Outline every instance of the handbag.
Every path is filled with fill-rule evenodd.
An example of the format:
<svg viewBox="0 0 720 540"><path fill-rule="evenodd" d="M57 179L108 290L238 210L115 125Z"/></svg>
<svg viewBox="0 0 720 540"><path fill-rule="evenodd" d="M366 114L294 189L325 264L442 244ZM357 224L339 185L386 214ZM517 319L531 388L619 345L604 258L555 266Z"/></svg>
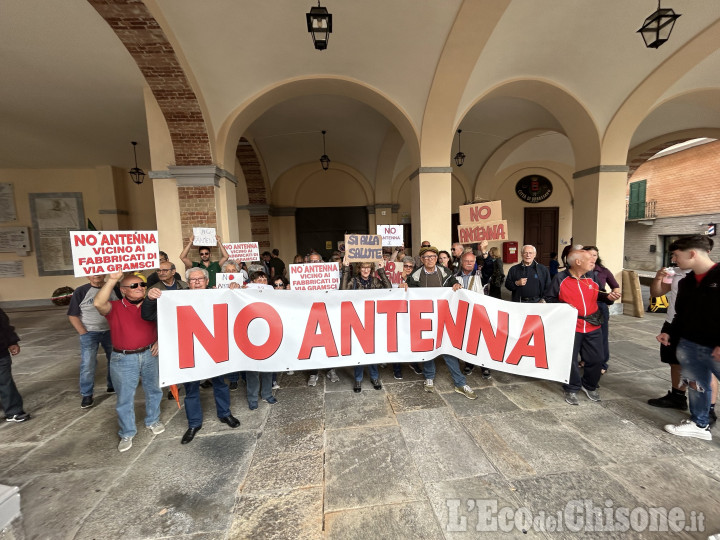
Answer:
<svg viewBox="0 0 720 540"><path fill-rule="evenodd" d="M598 309L597 311L589 315L585 316L578 315L578 318L584 320L590 324L597 326L601 326L605 321L604 314Z"/></svg>

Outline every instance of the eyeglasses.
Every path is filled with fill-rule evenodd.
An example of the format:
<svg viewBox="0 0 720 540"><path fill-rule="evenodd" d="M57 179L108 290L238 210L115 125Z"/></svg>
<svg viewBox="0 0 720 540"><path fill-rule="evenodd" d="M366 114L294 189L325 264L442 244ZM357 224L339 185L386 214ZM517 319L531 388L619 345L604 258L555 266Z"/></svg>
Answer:
<svg viewBox="0 0 720 540"><path fill-rule="evenodd" d="M200 255L203 256L210 256L210 252L200 252Z"/></svg>
<svg viewBox="0 0 720 540"><path fill-rule="evenodd" d="M273 284L274 289L275 288L284 288L284 284L281 282Z"/></svg>
<svg viewBox="0 0 720 540"><path fill-rule="evenodd" d="M423 260L437 258L437 255L425 255L427 256L422 256L421 259L425 259Z"/></svg>
<svg viewBox="0 0 720 540"><path fill-rule="evenodd" d="M412 268L415 266L412 264L404 264L403 267L408 268Z"/></svg>
<svg viewBox="0 0 720 540"><path fill-rule="evenodd" d="M188 282L192 282L196 283L200 282L207 281L207 278L203 277L199 278L190 278L189 277Z"/></svg>
<svg viewBox="0 0 720 540"><path fill-rule="evenodd" d="M130 285L121 285L121 287L133 289L137 289L139 287L146 288L147 284L144 282L137 282Z"/></svg>

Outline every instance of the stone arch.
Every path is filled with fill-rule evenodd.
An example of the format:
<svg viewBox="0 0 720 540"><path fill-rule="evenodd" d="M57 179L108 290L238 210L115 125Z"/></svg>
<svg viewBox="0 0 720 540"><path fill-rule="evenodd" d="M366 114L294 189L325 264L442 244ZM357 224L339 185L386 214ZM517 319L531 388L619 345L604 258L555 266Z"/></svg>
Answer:
<svg viewBox="0 0 720 540"><path fill-rule="evenodd" d="M211 165L213 161L209 125L200 102L188 77L190 73L186 63L176 52L161 24L143 2L129 2L125 0L88 0L91 5L109 25L134 59L153 93L167 123L173 146L175 165L184 166Z"/></svg>
<svg viewBox="0 0 720 540"><path fill-rule="evenodd" d="M218 166L226 167L233 162L235 146L248 127L266 111L276 104L301 95L322 94L332 94L345 96L359 101L373 108L390 121L401 135L409 150L412 162L419 163L419 152L418 131L405 111L385 94L361 81L344 77L330 76L299 77L297 78L280 82L263 90L240 105L229 115L219 130L217 144L220 153Z"/></svg>
<svg viewBox="0 0 720 540"><path fill-rule="evenodd" d="M582 170L597 166L600 162L601 155L600 138L598 130L594 120L589 112L581 102L567 90L552 81L537 79L517 79L503 82L490 89L484 94L475 99L459 117L457 124L459 126L461 121L477 103L484 100L499 97L512 97L526 100L535 103L544 108L554 116L563 128L562 133L567 136L573 149L576 170Z"/></svg>
<svg viewBox="0 0 720 540"><path fill-rule="evenodd" d="M602 158L609 163L622 163L626 161L632 136L658 99L673 85L704 59L718 50L718 35L720 35L720 19L718 19L683 45L661 64L637 86L618 109L609 124L602 139Z"/></svg>
<svg viewBox="0 0 720 540"><path fill-rule="evenodd" d="M628 177L629 179L641 165L656 154L667 148L689 140L706 137L720 140L720 128L694 128L665 134L651 139L632 148L628 153L627 163L629 168Z"/></svg>

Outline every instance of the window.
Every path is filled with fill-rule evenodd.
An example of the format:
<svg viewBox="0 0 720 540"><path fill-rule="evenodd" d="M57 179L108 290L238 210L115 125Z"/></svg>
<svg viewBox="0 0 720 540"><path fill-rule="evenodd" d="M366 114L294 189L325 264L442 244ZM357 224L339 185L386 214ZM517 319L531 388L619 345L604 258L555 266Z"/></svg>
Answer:
<svg viewBox="0 0 720 540"><path fill-rule="evenodd" d="M641 219L645 218L645 208L646 202L645 198L646 194L646 180L641 180L630 184L630 193L628 207L628 219Z"/></svg>

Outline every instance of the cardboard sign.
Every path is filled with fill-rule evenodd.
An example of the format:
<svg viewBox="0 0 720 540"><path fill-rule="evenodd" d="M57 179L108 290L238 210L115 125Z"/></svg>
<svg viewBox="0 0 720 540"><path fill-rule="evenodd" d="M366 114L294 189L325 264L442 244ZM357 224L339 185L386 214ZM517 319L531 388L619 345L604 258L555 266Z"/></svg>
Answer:
<svg viewBox="0 0 720 540"><path fill-rule="evenodd" d="M369 235L345 234L345 256L344 260L349 263L364 262L379 263L382 259L382 237L378 235Z"/></svg>
<svg viewBox="0 0 720 540"><path fill-rule="evenodd" d="M387 261L384 269L387 276L393 287L397 287L401 283L403 282L402 276L403 264L402 262L397 262Z"/></svg>
<svg viewBox="0 0 720 540"><path fill-rule="evenodd" d="M508 239L507 224L505 219L500 221L482 222L470 225L458 225L458 236L459 242L463 244L478 243L485 240L489 241L503 241Z"/></svg>
<svg viewBox="0 0 720 540"><path fill-rule="evenodd" d="M223 243L224 246L231 260L246 262L253 261L260 261L259 247L258 242L245 242L243 243Z"/></svg>
<svg viewBox="0 0 720 540"><path fill-rule="evenodd" d="M158 236L157 231L71 231L70 236L74 272L74 276L78 277L98 275L121 271L123 272L140 271L159 267L159 259Z"/></svg>
<svg viewBox="0 0 720 540"><path fill-rule="evenodd" d="M338 289L340 284L340 268L338 263L332 262L330 263L321 263L293 264L289 265L289 273L291 290L309 291L310 290L331 290Z"/></svg>
<svg viewBox="0 0 720 540"><path fill-rule="evenodd" d="M377 225L377 234L382 237L382 246L389 247L400 246L404 246L403 233L403 225Z"/></svg>
<svg viewBox="0 0 720 540"><path fill-rule="evenodd" d="M218 289L229 288L230 284L235 283L242 287L247 278L247 275L241 272L242 273L216 273L216 288Z"/></svg>
<svg viewBox="0 0 720 540"><path fill-rule="evenodd" d="M372 363L421 362L443 354L449 354L475 365L513 374L563 382L568 381L578 311L566 304L512 303L464 290L439 288L388 289L349 291L322 291L210 290L165 291L158 300L159 370L161 386L204 379L244 370L267 372L312 370Z"/></svg>
<svg viewBox="0 0 720 540"><path fill-rule="evenodd" d="M501 201L492 201L490 202L478 203L467 205L459 206L459 214L460 224L465 225L478 224L487 221L498 221L502 219Z"/></svg>
<svg viewBox="0 0 720 540"><path fill-rule="evenodd" d="M208 247L217 245L216 230L215 228L195 228L194 226L193 231L194 238L193 243L194 246L206 246Z"/></svg>

